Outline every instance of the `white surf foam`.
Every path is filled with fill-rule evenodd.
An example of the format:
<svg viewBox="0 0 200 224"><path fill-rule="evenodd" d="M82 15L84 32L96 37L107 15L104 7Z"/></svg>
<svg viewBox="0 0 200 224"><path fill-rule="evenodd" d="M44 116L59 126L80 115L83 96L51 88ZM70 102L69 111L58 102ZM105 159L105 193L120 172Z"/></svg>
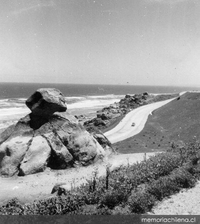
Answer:
<svg viewBox="0 0 200 224"><path fill-rule="evenodd" d="M88 100L90 99L86 100L83 101L70 104L67 106L69 109L82 108L89 108L100 107L112 104L116 102L118 100L116 99L100 100Z"/></svg>
<svg viewBox="0 0 200 224"><path fill-rule="evenodd" d="M88 114L95 113L95 111L114 103L119 101L123 96L121 95L105 95L103 96L90 96L70 97L66 97L67 107L68 111L72 113L73 114L83 114L87 115ZM26 107L24 98L17 98L15 99L4 99L0 100L0 129L4 128L16 122L22 117L23 117L29 113L30 113L30 110Z"/></svg>

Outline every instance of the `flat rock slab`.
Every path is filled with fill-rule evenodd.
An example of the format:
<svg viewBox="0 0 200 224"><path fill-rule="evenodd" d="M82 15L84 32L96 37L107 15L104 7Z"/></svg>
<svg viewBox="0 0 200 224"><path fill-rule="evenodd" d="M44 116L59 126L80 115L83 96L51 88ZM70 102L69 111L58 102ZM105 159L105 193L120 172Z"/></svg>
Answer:
<svg viewBox="0 0 200 224"><path fill-rule="evenodd" d="M51 149L46 139L41 136L37 136L35 137L34 137L29 148L28 149L21 163L19 170L19 174L25 176L23 175L31 174L44 171L47 165L48 158L50 157Z"/></svg>

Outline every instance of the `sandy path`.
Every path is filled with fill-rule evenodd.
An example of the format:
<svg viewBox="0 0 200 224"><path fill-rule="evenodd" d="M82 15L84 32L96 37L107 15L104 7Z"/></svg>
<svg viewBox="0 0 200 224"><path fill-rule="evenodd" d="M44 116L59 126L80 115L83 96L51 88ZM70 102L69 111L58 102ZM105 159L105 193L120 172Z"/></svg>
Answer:
<svg viewBox="0 0 200 224"><path fill-rule="evenodd" d="M142 106L129 112L116 127L105 133L104 134L110 141L111 143L115 143L126 139L135 135L142 131L142 130L144 127L149 115L150 114L156 109L168 103L173 100L175 98L159 102L153 103L148 105ZM135 124L135 126L132 126L133 121Z"/></svg>
<svg viewBox="0 0 200 224"><path fill-rule="evenodd" d="M50 170L43 172L23 177L5 178L0 177L0 203L12 198L16 197L25 202L30 201L41 198L48 197L50 196L51 191L53 187L56 183L66 183L70 190L72 186L78 186L83 183L87 180L92 178L94 171L98 171L98 176L102 176L106 174L106 166L109 166L111 170L121 166L122 165L126 165L135 163L144 160L144 153L137 153L135 154L128 154L116 155L118 154L113 155L101 162L96 163L87 167L76 168L72 168L67 170L58 170L54 171ZM146 159L155 154L153 153L147 153Z"/></svg>

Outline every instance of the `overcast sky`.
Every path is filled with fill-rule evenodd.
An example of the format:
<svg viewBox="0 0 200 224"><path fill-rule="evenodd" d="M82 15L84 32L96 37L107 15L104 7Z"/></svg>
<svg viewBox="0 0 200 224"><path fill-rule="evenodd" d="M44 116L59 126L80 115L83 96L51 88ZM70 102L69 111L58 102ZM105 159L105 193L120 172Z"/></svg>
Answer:
<svg viewBox="0 0 200 224"><path fill-rule="evenodd" d="M195 0L0 0L0 82L36 82L106 84L157 85L200 85L200 0Z"/></svg>

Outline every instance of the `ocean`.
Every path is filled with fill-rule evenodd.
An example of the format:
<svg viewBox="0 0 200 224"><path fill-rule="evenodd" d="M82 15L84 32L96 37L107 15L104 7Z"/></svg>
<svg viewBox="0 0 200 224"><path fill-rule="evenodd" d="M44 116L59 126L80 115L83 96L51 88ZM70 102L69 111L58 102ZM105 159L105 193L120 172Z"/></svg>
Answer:
<svg viewBox="0 0 200 224"><path fill-rule="evenodd" d="M159 93L178 93L183 91L196 90L200 90L195 88L190 87L150 86L142 86L120 85L98 85L66 84L62 84L22 83L0 83L0 130L14 123L19 119L29 113L30 111L25 104L25 100L34 93L37 89L42 88L54 88L58 89L62 92L65 97L67 104L68 111L74 115L79 115L83 114L89 117L95 117L96 111L115 102L117 102L127 94L132 94L141 93L145 92L158 94Z"/></svg>

